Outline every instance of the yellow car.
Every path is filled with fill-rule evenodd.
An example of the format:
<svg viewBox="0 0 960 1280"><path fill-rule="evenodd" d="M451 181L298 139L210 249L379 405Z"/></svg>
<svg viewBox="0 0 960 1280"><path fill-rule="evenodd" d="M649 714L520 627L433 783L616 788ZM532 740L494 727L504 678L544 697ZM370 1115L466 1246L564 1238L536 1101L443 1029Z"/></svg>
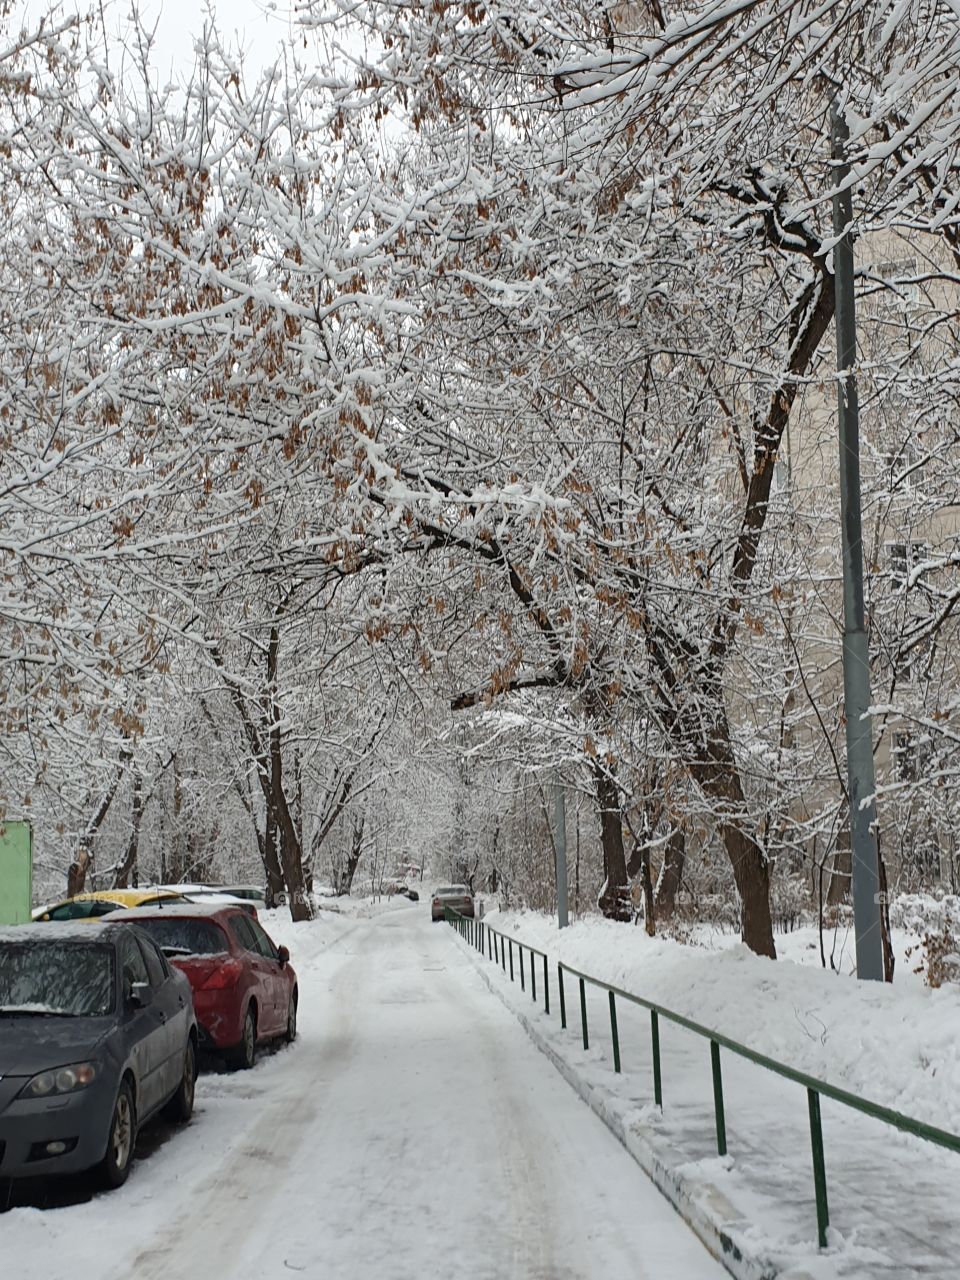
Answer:
<svg viewBox="0 0 960 1280"><path fill-rule="evenodd" d="M39 908L32 913L33 920L41 922L52 921L76 921L93 920L122 908L133 908L167 901L174 902L183 900L183 895L171 890L148 889L122 889L83 893Z"/></svg>

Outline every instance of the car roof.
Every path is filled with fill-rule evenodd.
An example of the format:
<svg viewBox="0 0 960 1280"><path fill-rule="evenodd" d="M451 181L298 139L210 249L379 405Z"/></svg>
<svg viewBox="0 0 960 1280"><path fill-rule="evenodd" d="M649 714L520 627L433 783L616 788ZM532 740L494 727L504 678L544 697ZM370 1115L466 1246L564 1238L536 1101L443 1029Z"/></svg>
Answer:
<svg viewBox="0 0 960 1280"><path fill-rule="evenodd" d="M195 902L224 906L237 906L248 910L252 904L250 899L235 896L226 892L221 893L210 891L199 892L191 891L184 895L186 899Z"/></svg>
<svg viewBox="0 0 960 1280"><path fill-rule="evenodd" d="M29 945L41 945L52 940L59 942L109 942L116 936L118 925L122 926L130 912L119 911L106 917L91 921L73 921L39 926L35 924L0 927L0 943L25 943ZM106 925L108 920L114 923Z"/></svg>
<svg viewBox="0 0 960 1280"><path fill-rule="evenodd" d="M134 924L140 919L163 919L170 918L226 920L239 914L249 918L240 906L231 904L177 902L168 906L150 905L111 913L101 919L110 922L125 922Z"/></svg>
<svg viewBox="0 0 960 1280"><path fill-rule="evenodd" d="M119 906L138 906L145 902L160 899L181 898L182 894L178 891L153 887L132 889L114 889L98 891L88 891L58 900L45 905L48 910L72 901L100 901L115 902Z"/></svg>
<svg viewBox="0 0 960 1280"><path fill-rule="evenodd" d="M239 890L255 892L262 897L264 891L262 887L252 884L235 881L230 883L214 884L207 882L186 882L175 884L165 884L163 888L184 894L228 894L234 890Z"/></svg>

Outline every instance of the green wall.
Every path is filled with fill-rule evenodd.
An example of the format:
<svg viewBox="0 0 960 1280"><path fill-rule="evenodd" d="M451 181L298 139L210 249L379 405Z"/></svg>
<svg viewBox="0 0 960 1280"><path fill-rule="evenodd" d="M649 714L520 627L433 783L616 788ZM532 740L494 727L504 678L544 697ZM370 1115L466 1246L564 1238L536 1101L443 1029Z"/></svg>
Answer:
<svg viewBox="0 0 960 1280"><path fill-rule="evenodd" d="M25 822L0 822L0 925L16 924L29 922L31 918L32 896L32 830L30 824Z"/></svg>

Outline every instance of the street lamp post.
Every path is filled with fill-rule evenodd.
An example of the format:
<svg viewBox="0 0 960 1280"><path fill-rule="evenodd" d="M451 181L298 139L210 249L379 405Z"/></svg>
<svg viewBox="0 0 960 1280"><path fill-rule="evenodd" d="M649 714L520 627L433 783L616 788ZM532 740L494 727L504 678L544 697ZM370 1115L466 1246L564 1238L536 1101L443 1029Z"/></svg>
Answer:
<svg viewBox="0 0 960 1280"><path fill-rule="evenodd" d="M881 927L879 866L876 830L875 778L872 733L869 657L864 601L859 441L859 408L855 373L856 335L852 222L852 198L849 186L843 186L850 174L847 152L849 130L835 98L831 105L833 172L834 271L836 303L841 524L844 611L843 662L853 901L857 974L862 979L882 980L884 975Z"/></svg>
<svg viewBox="0 0 960 1280"><path fill-rule="evenodd" d="M568 894L566 842L565 794L562 782L558 780L554 786L554 840L556 867L558 926L562 928L568 926Z"/></svg>

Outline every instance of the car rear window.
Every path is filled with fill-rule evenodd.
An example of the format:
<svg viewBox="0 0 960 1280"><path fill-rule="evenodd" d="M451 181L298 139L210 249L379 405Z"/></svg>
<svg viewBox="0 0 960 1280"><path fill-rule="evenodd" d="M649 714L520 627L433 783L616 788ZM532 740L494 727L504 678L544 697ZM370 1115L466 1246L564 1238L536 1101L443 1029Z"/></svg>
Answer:
<svg viewBox="0 0 960 1280"><path fill-rule="evenodd" d="M150 935L156 943L170 955L207 955L218 954L229 950L227 939L222 929L214 922L209 920L174 917L135 919L136 925Z"/></svg>
<svg viewBox="0 0 960 1280"><path fill-rule="evenodd" d="M463 885L459 886L450 886L442 888L437 891L437 896L470 896L470 891L468 887Z"/></svg>
<svg viewBox="0 0 960 1280"><path fill-rule="evenodd" d="M0 1014L57 1014L80 1017L105 1016L112 1011L114 1003L113 950L106 945L46 940L39 942L21 943L0 942Z"/></svg>

